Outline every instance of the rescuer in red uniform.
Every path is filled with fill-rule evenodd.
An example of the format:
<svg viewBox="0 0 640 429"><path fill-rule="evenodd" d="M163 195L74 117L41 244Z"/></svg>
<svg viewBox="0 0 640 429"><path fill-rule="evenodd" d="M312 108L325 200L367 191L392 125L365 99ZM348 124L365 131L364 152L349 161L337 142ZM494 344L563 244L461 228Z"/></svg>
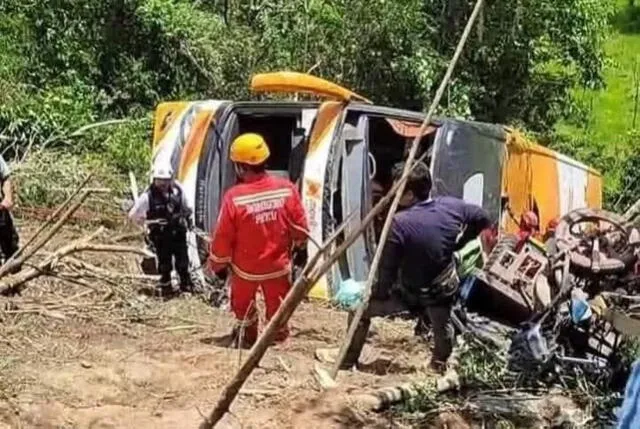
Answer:
<svg viewBox="0 0 640 429"><path fill-rule="evenodd" d="M240 183L228 190L224 196L216 228L213 234L209 256L209 265L218 277L226 277L227 268L231 269L231 307L238 322L234 334L238 343L248 347L256 341L258 333L258 320L255 305L256 291L261 287L265 303L267 321L275 314L291 286L291 254L293 247L303 245L306 241L307 222L300 195L292 182L266 173L265 164L270 154L267 144L259 134L247 133L236 138L230 147L230 158L234 163L235 170ZM288 327L284 325L275 340L284 341L288 336Z"/></svg>

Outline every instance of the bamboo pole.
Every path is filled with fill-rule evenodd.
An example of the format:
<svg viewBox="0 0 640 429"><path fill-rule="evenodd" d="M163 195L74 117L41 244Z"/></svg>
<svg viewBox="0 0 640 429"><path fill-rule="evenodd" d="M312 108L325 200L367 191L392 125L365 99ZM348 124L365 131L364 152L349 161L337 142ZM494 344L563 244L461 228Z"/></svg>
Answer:
<svg viewBox="0 0 640 429"><path fill-rule="evenodd" d="M253 370L258 364L275 337L279 328L287 322L299 304L309 292L313 286L333 265L337 260L355 241L367 228L375 218L391 201L400 185L404 183L417 164L428 155L424 153L392 187L389 191L367 214L357 230L347 236L344 240L328 257L320 266L316 268L321 259L331 247L338 236L342 233L348 222L344 222L307 264L282 303L280 307L254 345L240 368L229 383L225 387L215 407L200 425L200 429L212 429L226 413L234 399Z"/></svg>
<svg viewBox="0 0 640 429"><path fill-rule="evenodd" d="M414 170L419 161L425 158L427 153L423 154L417 162L413 163L421 136L426 129L449 80L473 24L484 1L478 0L476 4L451 63L424 122L418 135L415 139L402 175L389 191L367 214L357 230L347 236L343 242L329 256L318 268L314 268L315 262L319 261L319 255L323 255L332 245L333 240L324 245L305 268L303 272L285 298L280 307L254 345L240 368L229 383L225 387L215 407L200 425L200 429L212 429L224 416L245 382L266 352L280 327L287 322L299 304L319 278L326 273L337 260L367 228L379 213L390 203L393 197L396 208L409 174ZM385 224L388 233L392 213L390 213ZM337 237L336 233L333 238Z"/></svg>
<svg viewBox="0 0 640 429"><path fill-rule="evenodd" d="M625 221L629 222L634 220L640 213L640 199L638 199L634 204L627 209L623 216L625 220Z"/></svg>
<svg viewBox="0 0 640 429"><path fill-rule="evenodd" d="M351 344L354 334L368 304L373 284L377 275L378 266L380 262L386 239L390 231L392 221L400 200L404 191L406 181L402 181L396 193L386 218L365 286L362 300L349 326L346 337L342 345L337 358L330 372L330 377L335 378ZM448 85L456 65L467 41L470 33L482 7L484 0L477 0L445 74L436 93L418 133L415 137L408 155L404 170L403 177L408 176L409 166L415 158L423 134L427 129Z"/></svg>

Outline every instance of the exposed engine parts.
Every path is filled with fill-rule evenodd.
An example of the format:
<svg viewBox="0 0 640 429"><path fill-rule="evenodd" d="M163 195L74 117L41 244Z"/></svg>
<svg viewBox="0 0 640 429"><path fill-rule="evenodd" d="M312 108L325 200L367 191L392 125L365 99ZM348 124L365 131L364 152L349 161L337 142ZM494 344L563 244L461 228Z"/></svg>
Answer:
<svg viewBox="0 0 640 429"><path fill-rule="evenodd" d="M482 301L487 302L487 296L499 303L499 312L494 305L489 314L483 315L517 329L508 346L508 361L509 369L540 381L561 373L563 369L579 366L582 373L610 377L619 366L620 350L627 337L640 335L640 275L639 271L640 237L639 227L619 215L604 210L580 209L569 213L561 219L552 238L543 246L531 239L517 252L512 236L503 237L491 252L483 269L477 276ZM477 304L474 310L484 313ZM468 324L469 330L474 331L472 324Z"/></svg>

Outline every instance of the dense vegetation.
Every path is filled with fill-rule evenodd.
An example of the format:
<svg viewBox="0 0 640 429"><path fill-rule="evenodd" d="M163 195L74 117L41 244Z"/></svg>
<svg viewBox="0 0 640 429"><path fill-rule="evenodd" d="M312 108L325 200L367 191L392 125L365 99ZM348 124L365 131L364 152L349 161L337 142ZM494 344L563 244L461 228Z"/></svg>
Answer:
<svg viewBox="0 0 640 429"><path fill-rule="evenodd" d="M352 88L380 103L415 109L425 108L443 72L472 7L471 0L42 0L36 1L3 0L0 4L0 143L15 155L43 146L93 158L121 170L145 171L151 110L158 101L179 98L249 98L247 84L251 73L284 69L313 72ZM573 154L606 169L611 177L610 199L617 199L626 184L621 182L622 172L639 170L615 160L614 151L602 152L607 142L583 132L586 118L583 93L603 90L608 61L604 51L616 10L615 0L488 0L439 113L520 126ZM123 122L86 130L85 125L115 119L127 119ZM623 195L624 202L630 199L636 185ZM558 124L563 131L557 138Z"/></svg>
<svg viewBox="0 0 640 429"><path fill-rule="evenodd" d="M640 109L640 4L629 0L617 0L617 10L611 21L612 25L611 32L605 43L606 62L603 75L606 87L599 90L591 90L579 88L574 91L575 114L558 123L554 144L561 150L597 167L606 174L607 184L605 195L609 206L617 210L623 209L631 202L640 197Z"/></svg>

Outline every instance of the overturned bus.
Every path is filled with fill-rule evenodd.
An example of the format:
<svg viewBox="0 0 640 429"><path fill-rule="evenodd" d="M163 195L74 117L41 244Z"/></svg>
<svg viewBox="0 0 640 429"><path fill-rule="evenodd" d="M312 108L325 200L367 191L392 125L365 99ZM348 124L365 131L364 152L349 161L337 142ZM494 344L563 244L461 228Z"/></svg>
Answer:
<svg viewBox="0 0 640 429"><path fill-rule="evenodd" d="M310 234L320 244L348 217L347 232L356 229L379 195L391 187L392 167L404 157L424 118L423 113L378 106L359 95L328 81L310 75L288 72L255 75L250 85L253 91L291 94L304 93L311 94L323 101L234 101L216 100L162 103L156 108L153 135L153 163L172 166L195 213L195 226L208 234L214 229L222 194L237 181L228 154L231 142L240 133L253 132L263 134L272 154L267 167L271 174L283 175L298 185L308 214ZM528 210L537 211L542 224L573 209L581 207L601 207L601 178L598 173L577 162L531 142L515 131L499 125L441 118L433 121L421 137L418 157L426 152L434 181L433 194L456 196L481 206L507 231L513 231L521 214ZM328 274L315 285L310 296L329 299L343 279L365 280L376 245L376 227L372 226L348 250ZM207 243L201 237L190 234L190 262L197 268L207 257ZM317 249L311 241L308 245L308 255L313 255Z"/></svg>

